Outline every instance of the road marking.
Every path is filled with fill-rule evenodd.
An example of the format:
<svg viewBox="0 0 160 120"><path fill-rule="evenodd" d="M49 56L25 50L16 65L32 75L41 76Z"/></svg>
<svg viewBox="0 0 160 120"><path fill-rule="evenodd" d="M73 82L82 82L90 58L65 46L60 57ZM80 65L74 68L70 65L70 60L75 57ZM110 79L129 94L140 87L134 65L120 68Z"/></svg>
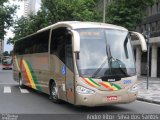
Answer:
<svg viewBox="0 0 160 120"><path fill-rule="evenodd" d="M152 103L141 101L136 100L137 102L141 102L152 105L159 106L160 106L159 104Z"/></svg>
<svg viewBox="0 0 160 120"><path fill-rule="evenodd" d="M5 86L4 89L4 93L11 93L11 88L7 86Z"/></svg>
<svg viewBox="0 0 160 120"><path fill-rule="evenodd" d="M0 85L19 85L16 83L0 83Z"/></svg>
<svg viewBox="0 0 160 120"><path fill-rule="evenodd" d="M23 93L28 93L30 92L26 89L21 89L19 86L19 88L22 94Z"/></svg>

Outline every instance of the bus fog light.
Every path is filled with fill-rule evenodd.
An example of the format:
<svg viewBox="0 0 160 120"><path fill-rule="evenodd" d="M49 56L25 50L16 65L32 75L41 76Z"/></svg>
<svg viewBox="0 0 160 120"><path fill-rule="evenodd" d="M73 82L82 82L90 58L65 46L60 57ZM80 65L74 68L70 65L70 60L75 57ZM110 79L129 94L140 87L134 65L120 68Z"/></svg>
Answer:
<svg viewBox="0 0 160 120"><path fill-rule="evenodd" d="M76 89L77 92L81 94L93 94L94 92L94 91L89 89L82 86L77 86Z"/></svg>
<svg viewBox="0 0 160 120"><path fill-rule="evenodd" d="M128 89L129 92L138 92L139 89L138 84L133 85L131 88Z"/></svg>

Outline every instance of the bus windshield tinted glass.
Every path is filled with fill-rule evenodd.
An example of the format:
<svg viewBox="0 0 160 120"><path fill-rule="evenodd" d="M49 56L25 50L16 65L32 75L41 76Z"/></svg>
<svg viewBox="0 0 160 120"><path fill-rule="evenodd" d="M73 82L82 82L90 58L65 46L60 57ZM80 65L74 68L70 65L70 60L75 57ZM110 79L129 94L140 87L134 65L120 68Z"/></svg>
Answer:
<svg viewBox="0 0 160 120"><path fill-rule="evenodd" d="M77 31L79 32L80 36L80 49L79 58L77 61L78 68L80 76L86 77L101 78L105 77L106 78L115 78L115 77L119 78L132 76L136 74L135 69L135 65L133 56L132 47L130 43L130 36L128 32L128 31L113 29L108 29L96 28L94 29L78 29Z"/></svg>

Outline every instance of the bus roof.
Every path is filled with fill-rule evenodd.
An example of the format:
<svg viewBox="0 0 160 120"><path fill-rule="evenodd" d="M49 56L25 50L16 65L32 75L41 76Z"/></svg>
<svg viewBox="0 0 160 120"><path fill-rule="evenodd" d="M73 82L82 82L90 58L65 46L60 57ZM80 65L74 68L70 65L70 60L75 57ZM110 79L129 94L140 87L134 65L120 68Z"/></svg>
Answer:
<svg viewBox="0 0 160 120"><path fill-rule="evenodd" d="M123 27L115 25L105 23L93 22L88 22L74 21L62 21L64 22L59 22L44 28L37 31L37 32L41 32L46 30L48 29L52 29L60 27L68 27L72 29L88 28L110 28L114 29L125 30L127 31L127 29Z"/></svg>
<svg viewBox="0 0 160 120"><path fill-rule="evenodd" d="M73 21L61 21L63 22L58 22L54 24L47 27L41 29L36 32L21 38L21 39L14 41L16 42L22 40L23 40L23 39L38 33L41 32L51 29L54 29L60 27L67 27L73 29L88 28L107 28L116 29L123 30L127 31L127 29L123 27L115 25L105 23L95 22L89 22Z"/></svg>

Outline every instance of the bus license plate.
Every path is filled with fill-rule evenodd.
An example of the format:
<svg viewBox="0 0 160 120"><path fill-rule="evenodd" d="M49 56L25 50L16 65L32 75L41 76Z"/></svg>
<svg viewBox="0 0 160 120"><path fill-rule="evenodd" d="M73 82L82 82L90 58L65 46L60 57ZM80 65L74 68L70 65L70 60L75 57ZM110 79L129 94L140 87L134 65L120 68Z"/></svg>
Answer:
<svg viewBox="0 0 160 120"><path fill-rule="evenodd" d="M107 96L107 101L113 101L117 100L117 96Z"/></svg>

